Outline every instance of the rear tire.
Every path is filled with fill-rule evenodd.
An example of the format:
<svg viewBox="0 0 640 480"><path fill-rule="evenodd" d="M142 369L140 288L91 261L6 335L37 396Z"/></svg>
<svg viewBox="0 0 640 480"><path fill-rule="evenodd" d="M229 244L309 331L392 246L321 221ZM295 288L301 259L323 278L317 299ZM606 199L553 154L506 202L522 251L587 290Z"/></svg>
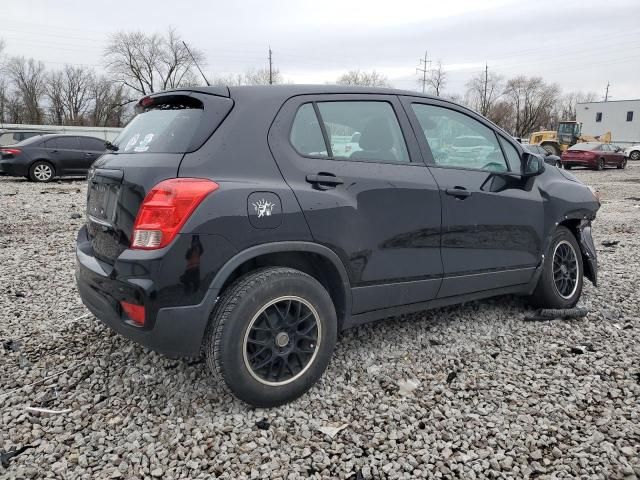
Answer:
<svg viewBox="0 0 640 480"><path fill-rule="evenodd" d="M29 170L29 179L35 182L46 183L51 181L55 176L55 170L52 164L46 161L39 160L32 164Z"/></svg>
<svg viewBox="0 0 640 480"><path fill-rule="evenodd" d="M274 407L291 401L302 395L318 381L328 365L335 345L337 334L337 323L335 309L329 294L321 284L311 276L290 268L271 267L252 272L239 279L222 294L211 316L205 337L205 354L208 367L216 378L241 400L257 407Z"/></svg>
<svg viewBox="0 0 640 480"><path fill-rule="evenodd" d="M636 150L635 150L631 152L629 156L630 158L631 159L635 161L636 160L640 160L640 151Z"/></svg>
<svg viewBox="0 0 640 480"><path fill-rule="evenodd" d="M599 159L596 168L596 170L601 171L605 168L605 162L603 158Z"/></svg>
<svg viewBox="0 0 640 480"><path fill-rule="evenodd" d="M567 164L563 164L563 168L567 170L571 170L572 166Z"/></svg>
<svg viewBox="0 0 640 480"><path fill-rule="evenodd" d="M583 270L582 254L576 239L570 230L563 226L559 226L554 233L546 256L543 265L543 269L533 294L530 299L532 304L540 308L564 309L574 307L580 298L583 285Z"/></svg>

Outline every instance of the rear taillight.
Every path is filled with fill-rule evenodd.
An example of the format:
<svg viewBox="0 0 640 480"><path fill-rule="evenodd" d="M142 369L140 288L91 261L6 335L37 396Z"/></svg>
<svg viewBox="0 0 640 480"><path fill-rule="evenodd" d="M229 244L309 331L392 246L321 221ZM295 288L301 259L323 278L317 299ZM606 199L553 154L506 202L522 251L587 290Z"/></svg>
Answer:
<svg viewBox="0 0 640 480"><path fill-rule="evenodd" d="M7 155L11 155L16 156L22 153L23 152L19 149L9 148L0 148L0 154Z"/></svg>
<svg viewBox="0 0 640 480"><path fill-rule="evenodd" d="M210 180L194 178L176 178L163 181L156 185L146 196L137 215L133 230L131 248L152 250L163 248L171 242L196 208L208 194L218 189L218 184Z"/></svg>
<svg viewBox="0 0 640 480"><path fill-rule="evenodd" d="M144 326L145 320L145 310L144 305L139 305L123 301L121 301L120 304L124 312L128 318L136 324L140 326Z"/></svg>

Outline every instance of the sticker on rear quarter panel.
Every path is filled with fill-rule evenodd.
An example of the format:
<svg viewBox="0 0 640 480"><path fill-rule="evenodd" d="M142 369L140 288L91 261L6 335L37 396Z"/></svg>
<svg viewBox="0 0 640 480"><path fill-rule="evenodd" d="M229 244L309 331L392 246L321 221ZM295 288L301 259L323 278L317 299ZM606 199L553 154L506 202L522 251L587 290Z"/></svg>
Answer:
<svg viewBox="0 0 640 480"><path fill-rule="evenodd" d="M249 195L247 209L250 222L253 227L263 229L277 228L282 223L282 208L280 198L274 192L254 192Z"/></svg>

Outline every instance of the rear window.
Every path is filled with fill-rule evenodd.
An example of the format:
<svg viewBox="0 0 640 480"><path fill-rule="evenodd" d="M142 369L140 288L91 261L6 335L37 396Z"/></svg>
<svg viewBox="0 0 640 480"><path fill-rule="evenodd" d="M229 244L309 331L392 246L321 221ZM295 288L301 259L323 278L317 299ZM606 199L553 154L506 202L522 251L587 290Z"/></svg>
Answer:
<svg viewBox="0 0 640 480"><path fill-rule="evenodd" d="M200 147L219 125L232 107L233 101L228 98L205 95L200 95L205 101L200 100L194 96L180 95L166 95L158 97L148 97L142 100L136 108L137 114L112 143L117 147L117 153L183 153L195 150Z"/></svg>
<svg viewBox="0 0 640 480"><path fill-rule="evenodd" d="M595 150L598 146L599 144L582 143L578 143L568 148L570 149L567 150L575 150L588 151Z"/></svg>

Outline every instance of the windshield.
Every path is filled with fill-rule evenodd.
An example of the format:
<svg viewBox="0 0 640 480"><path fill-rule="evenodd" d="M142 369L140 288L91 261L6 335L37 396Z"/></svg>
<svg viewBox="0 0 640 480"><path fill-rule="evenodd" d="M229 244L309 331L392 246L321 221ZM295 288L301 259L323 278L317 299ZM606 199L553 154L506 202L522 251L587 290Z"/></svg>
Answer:
<svg viewBox="0 0 640 480"><path fill-rule="evenodd" d="M155 102L141 108L141 110L112 143L116 148L118 153L185 153L189 148L192 139L201 121L204 112L202 103L196 99L184 96L173 96L169 97L161 97ZM145 99L151 102L154 99Z"/></svg>
<svg viewBox="0 0 640 480"><path fill-rule="evenodd" d="M578 131L577 130L578 124L574 123L562 123L559 125L558 132L561 134L573 134Z"/></svg>

